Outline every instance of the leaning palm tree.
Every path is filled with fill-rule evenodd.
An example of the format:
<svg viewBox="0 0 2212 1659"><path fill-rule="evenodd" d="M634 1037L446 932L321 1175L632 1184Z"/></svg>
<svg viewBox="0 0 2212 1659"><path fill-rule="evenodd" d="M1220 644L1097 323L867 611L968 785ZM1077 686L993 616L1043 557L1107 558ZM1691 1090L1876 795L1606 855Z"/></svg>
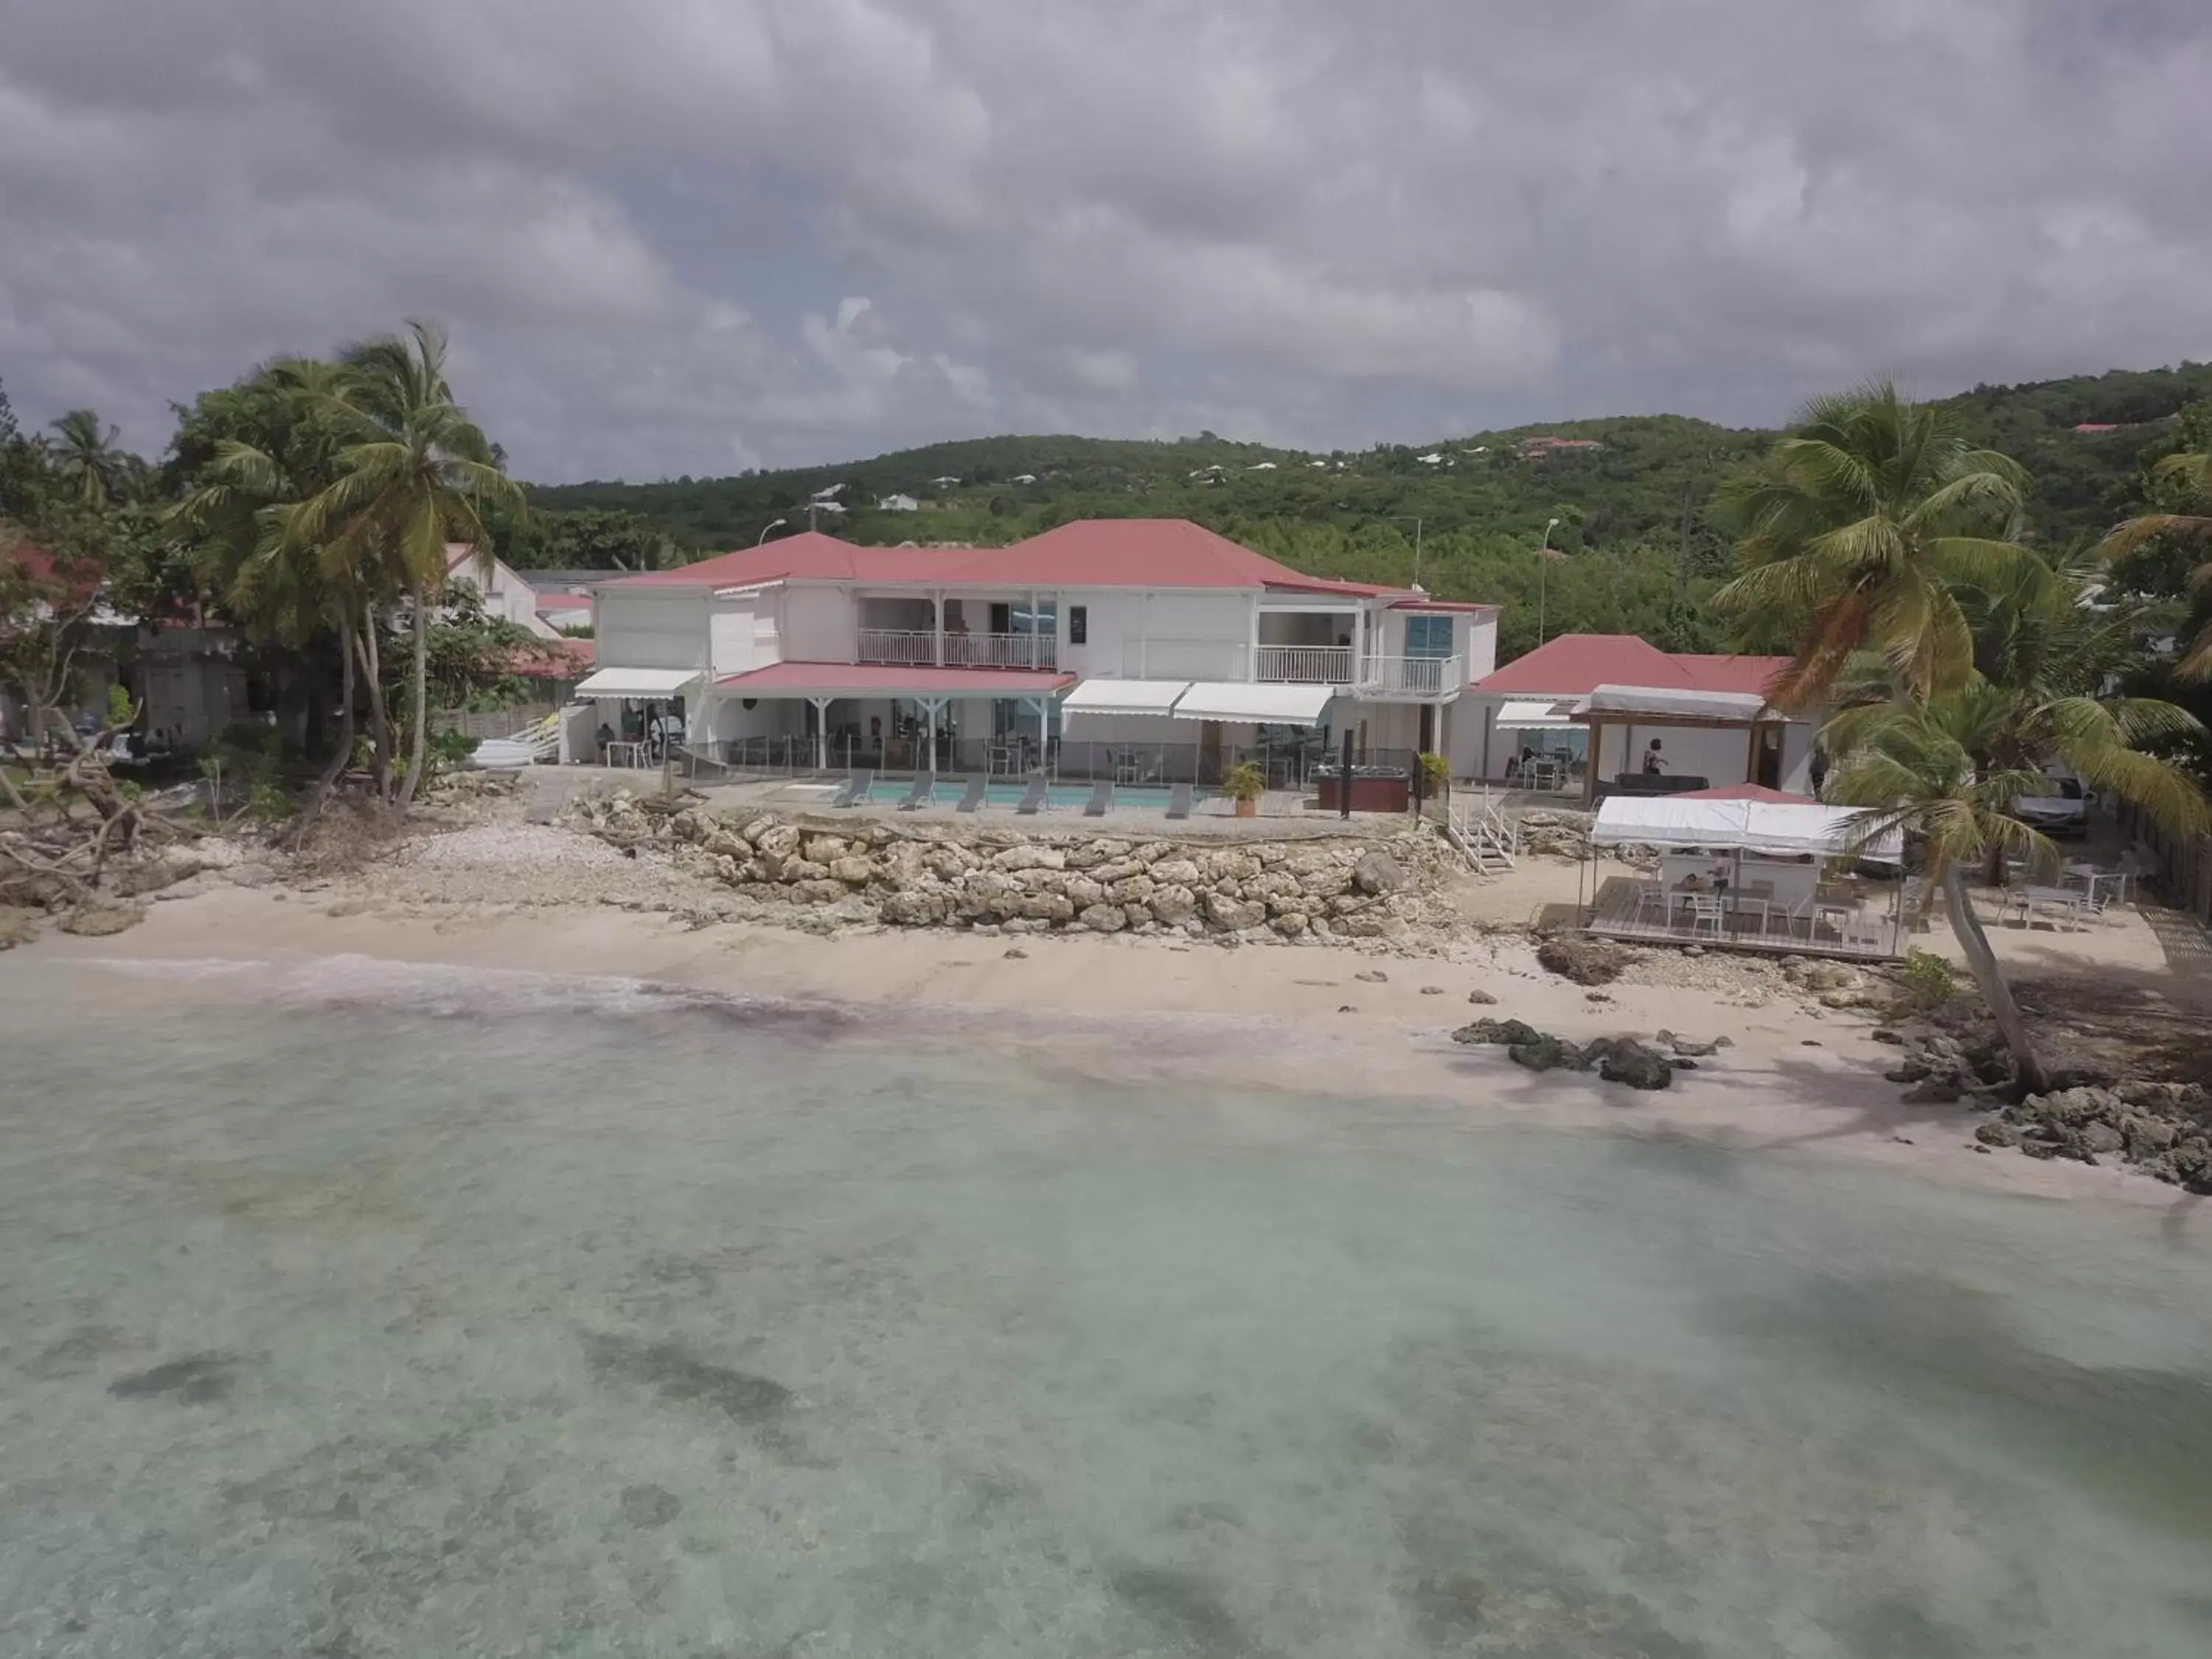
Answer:
<svg viewBox="0 0 2212 1659"><path fill-rule="evenodd" d="M2174 834L2199 833L2212 823L2212 810L2186 773L2135 747L2139 740L2197 730L2194 718L2171 705L2075 696L2050 696L1974 676L1964 684L1929 698L1864 704L1835 715L1822 731L1823 745L1841 761L1825 793L1831 802L1873 809L1861 839L1869 842L1899 830L1919 838L1930 890L1941 890L1960 950L2014 1058L2019 1082L2030 1093L2047 1087L2048 1077L1971 901L1966 880L1977 864L2015 854L2055 866L2058 854L2047 840L2014 812L2013 802L2048 788L2042 766L2052 756L2064 759L2087 783L2135 802Z"/></svg>
<svg viewBox="0 0 2212 1659"><path fill-rule="evenodd" d="M88 408L70 410L50 423L58 439L51 444L52 464L58 477L84 506L98 507L116 500L122 493L131 469L131 459L119 448L120 429L112 425L104 428L96 413Z"/></svg>
<svg viewBox="0 0 2212 1659"><path fill-rule="evenodd" d="M338 438L337 479L293 514L289 532L299 544L326 543L356 568L379 567L409 594L413 640L410 761L397 800L404 811L423 779L428 731L428 635L432 602L447 574L448 542L471 543L487 558L489 544L479 504L498 503L521 519L527 511L520 489L503 473L486 435L454 400L446 374L447 343L441 331L428 322L410 321L408 337L382 337L348 347L341 356L348 381L325 404Z"/></svg>
<svg viewBox="0 0 2212 1659"><path fill-rule="evenodd" d="M1795 659L1771 688L1778 706L1806 711L1825 704L1856 651L1870 647L1885 658L1895 683L1916 696L1958 687L1972 671L1972 636L1954 589L1962 582L2035 579L2042 561L2016 539L2027 477L2010 458L1972 446L1946 406L1909 403L1887 381L1808 402L1761 467L1723 484L1717 497L1722 518L1736 530L1742 573L1714 598L1722 611L1800 641Z"/></svg>

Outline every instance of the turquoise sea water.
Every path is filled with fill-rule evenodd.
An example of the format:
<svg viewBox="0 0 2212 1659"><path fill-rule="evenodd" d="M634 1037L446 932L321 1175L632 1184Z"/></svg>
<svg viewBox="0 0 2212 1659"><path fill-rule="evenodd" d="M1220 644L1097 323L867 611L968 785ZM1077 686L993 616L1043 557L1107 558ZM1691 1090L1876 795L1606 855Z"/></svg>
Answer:
<svg viewBox="0 0 2212 1659"><path fill-rule="evenodd" d="M1101 1085L1042 1028L1014 1054L978 1029L865 1021L611 986L336 963L310 970L135 973L16 956L0 959L0 1644L5 1655L1494 1655L1727 1656L2203 1656L2212 1648L2212 1256L2196 1212L1996 1200L1875 1170L1633 1140L1482 1128L1454 1106Z"/></svg>

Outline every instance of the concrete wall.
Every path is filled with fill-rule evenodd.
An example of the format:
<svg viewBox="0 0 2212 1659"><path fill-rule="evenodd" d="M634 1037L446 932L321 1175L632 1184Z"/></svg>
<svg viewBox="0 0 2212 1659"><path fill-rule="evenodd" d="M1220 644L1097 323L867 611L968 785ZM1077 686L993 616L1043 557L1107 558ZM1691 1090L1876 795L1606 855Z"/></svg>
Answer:
<svg viewBox="0 0 2212 1659"><path fill-rule="evenodd" d="M488 576L475 558L467 558L452 570L448 578L452 582L475 589L480 594L486 614L520 625L542 638L560 637L558 629L538 617L538 595L502 562L493 559Z"/></svg>
<svg viewBox="0 0 2212 1659"><path fill-rule="evenodd" d="M785 661L850 662L857 648L856 605L848 592L838 588L793 585L782 590L781 651ZM600 660L606 661L605 646L601 647Z"/></svg>
<svg viewBox="0 0 2212 1659"><path fill-rule="evenodd" d="M596 661L600 667L697 668L708 647L707 599L699 593L640 590L602 592L595 606Z"/></svg>

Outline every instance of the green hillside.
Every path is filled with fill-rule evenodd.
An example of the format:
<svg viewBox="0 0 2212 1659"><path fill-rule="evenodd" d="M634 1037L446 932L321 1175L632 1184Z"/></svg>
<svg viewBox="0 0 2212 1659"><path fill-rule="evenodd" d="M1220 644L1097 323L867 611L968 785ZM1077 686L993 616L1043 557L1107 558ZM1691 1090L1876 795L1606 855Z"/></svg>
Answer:
<svg viewBox="0 0 2212 1659"><path fill-rule="evenodd" d="M849 511L820 524L854 542L1004 544L1073 519L1102 516L1186 516L1316 574L1401 582L1414 580L1418 522L1419 580L1439 595L1504 603L1502 648L1508 656L1534 642L1540 597L1545 630L1636 630L1675 649L1718 648L1728 641L1703 603L1725 576L1728 549L1704 512L1718 478L1762 453L1775 434L1673 416L1616 417L1479 433L1426 445L1319 454L1200 437L1159 443L1044 435L958 441L833 465L651 483L596 483L532 489L533 522L509 538L509 560L528 565L634 565L653 556L680 560L751 543L777 518L801 528L813 493L840 483ZM1978 389L1954 399L1978 440L2015 456L2037 477L2032 533L2053 546L2092 539L2124 514L2138 486L2140 458L2160 444L2181 406L2212 397L2212 364ZM1535 549L1553 517L1552 544L1569 556L1547 563L1540 593ZM878 512L876 501L896 492L920 499L920 512ZM1564 450L1529 440L1593 441L1596 448ZM2113 426L2108 433L2077 433L2081 423Z"/></svg>

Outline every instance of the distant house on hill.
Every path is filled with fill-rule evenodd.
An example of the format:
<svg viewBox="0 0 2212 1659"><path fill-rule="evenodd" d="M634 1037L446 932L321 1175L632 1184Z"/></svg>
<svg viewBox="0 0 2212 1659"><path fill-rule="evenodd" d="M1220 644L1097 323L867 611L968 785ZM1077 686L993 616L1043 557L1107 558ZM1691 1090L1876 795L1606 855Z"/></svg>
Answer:
<svg viewBox="0 0 2212 1659"><path fill-rule="evenodd" d="M1605 447L1600 441L1563 437L1543 433L1523 439L1516 446L1516 453L1523 459L1544 459L1556 453L1592 451Z"/></svg>
<svg viewBox="0 0 2212 1659"><path fill-rule="evenodd" d="M1038 481L1037 475L1026 473L1013 476L1011 482L1018 485L1036 484Z"/></svg>
<svg viewBox="0 0 2212 1659"><path fill-rule="evenodd" d="M933 487L941 489L956 487L963 482L959 477L950 476L942 476L930 480Z"/></svg>
<svg viewBox="0 0 2212 1659"><path fill-rule="evenodd" d="M878 500L877 505L878 510L893 512L919 512L921 502L914 496L901 493L897 493Z"/></svg>
<svg viewBox="0 0 2212 1659"><path fill-rule="evenodd" d="M1246 470L1252 471L1277 470L1277 464L1270 461L1265 461L1249 465Z"/></svg>
<svg viewBox="0 0 2212 1659"><path fill-rule="evenodd" d="M2111 423L2083 422L2075 425L2072 430L2078 434L2093 434L2109 433L2119 429L2118 423Z"/></svg>

